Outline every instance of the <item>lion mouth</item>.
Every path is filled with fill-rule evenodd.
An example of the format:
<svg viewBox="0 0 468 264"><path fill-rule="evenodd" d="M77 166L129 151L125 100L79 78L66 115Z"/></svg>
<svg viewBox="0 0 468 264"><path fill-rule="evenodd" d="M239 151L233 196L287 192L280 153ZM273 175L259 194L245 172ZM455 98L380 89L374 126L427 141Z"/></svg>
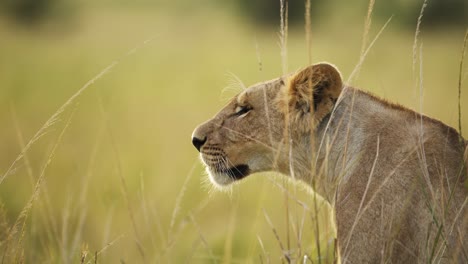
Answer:
<svg viewBox="0 0 468 264"><path fill-rule="evenodd" d="M250 168L247 164L242 164L228 167L226 162L219 162L213 163L207 162L203 157L202 160L206 166L206 171L207 171L211 181L215 186L227 186L248 176L251 172Z"/></svg>
<svg viewBox="0 0 468 264"><path fill-rule="evenodd" d="M242 179L251 174L251 170L248 164L243 163L236 165L231 162L227 157L225 153L219 147L209 146L211 147L202 149L200 157L205 166L209 176L212 183L218 186L226 186L234 182Z"/></svg>
<svg viewBox="0 0 468 264"><path fill-rule="evenodd" d="M235 180L239 180L242 179L250 174L250 170L249 166L245 164L241 164L236 166L220 170L216 170L216 173L220 174L224 174Z"/></svg>
<svg viewBox="0 0 468 264"><path fill-rule="evenodd" d="M220 187L227 186L231 184L244 178L250 174L250 169L248 165L243 164L230 167L216 167L218 166L213 167L207 166L207 171L211 181L214 185Z"/></svg>

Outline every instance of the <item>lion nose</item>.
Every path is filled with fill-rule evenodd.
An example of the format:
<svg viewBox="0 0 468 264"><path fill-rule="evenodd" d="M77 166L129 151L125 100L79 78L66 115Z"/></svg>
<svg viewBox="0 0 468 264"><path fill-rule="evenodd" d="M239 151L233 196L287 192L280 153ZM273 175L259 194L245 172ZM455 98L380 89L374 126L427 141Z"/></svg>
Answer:
<svg viewBox="0 0 468 264"><path fill-rule="evenodd" d="M200 151L201 147L203 146L207 139L205 136L203 139L196 138L198 137L193 137L192 140L193 145L195 146L198 151Z"/></svg>

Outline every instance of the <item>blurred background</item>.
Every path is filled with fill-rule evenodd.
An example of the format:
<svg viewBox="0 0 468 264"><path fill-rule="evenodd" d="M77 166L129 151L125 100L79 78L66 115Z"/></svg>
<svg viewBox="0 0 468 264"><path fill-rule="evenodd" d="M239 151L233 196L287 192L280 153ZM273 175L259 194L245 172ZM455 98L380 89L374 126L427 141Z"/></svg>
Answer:
<svg viewBox="0 0 468 264"><path fill-rule="evenodd" d="M247 85L280 76L282 72L279 32L280 24L280 2L271 0L188 1L32 0L0 0L0 190L0 257L3 263L271 263L286 262L286 254L293 262L318 263L330 262L333 249L333 228L328 217L329 208L321 202L314 211L313 195L300 185L294 185L270 173L250 177L227 193L214 190L206 182L206 177L190 138L194 128L215 114L235 92L235 75ZM423 0L393 1L376 0L366 46L370 43L388 19L393 18L368 53L358 74L349 80L350 84L430 115L458 129L458 87L463 40L468 23L468 2L463 0L428 0L415 49L414 36ZM311 62L327 61L336 65L347 80L360 59L368 0L344 1L311 0ZM290 0L288 4L289 15L288 54L287 69L293 71L309 64L304 23L304 2ZM462 129L468 133L468 89L465 83L462 88ZM466 84L467 68L460 74ZM106 74L87 86L100 73Z"/></svg>

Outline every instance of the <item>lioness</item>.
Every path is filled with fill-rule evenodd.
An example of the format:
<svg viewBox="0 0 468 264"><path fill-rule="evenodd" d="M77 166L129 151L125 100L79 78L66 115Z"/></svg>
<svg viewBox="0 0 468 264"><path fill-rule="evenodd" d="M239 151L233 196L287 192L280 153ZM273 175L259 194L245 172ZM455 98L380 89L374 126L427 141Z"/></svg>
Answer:
<svg viewBox="0 0 468 264"><path fill-rule="evenodd" d="M237 95L215 117L196 128L192 137L193 144L199 150L211 180L215 185L226 186L256 172L276 171L307 183L334 207L337 231L338 252L342 263L440 263L468 263L468 191L464 183L467 179L465 151L467 144L454 129L436 120L343 84L339 71L331 64L321 63L306 68L296 73L254 85Z"/></svg>

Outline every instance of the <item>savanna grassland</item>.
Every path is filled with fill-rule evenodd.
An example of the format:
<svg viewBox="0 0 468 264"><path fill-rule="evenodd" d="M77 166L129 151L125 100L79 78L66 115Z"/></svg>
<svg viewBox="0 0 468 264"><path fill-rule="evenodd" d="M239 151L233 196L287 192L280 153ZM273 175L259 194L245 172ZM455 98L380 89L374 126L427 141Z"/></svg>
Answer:
<svg viewBox="0 0 468 264"><path fill-rule="evenodd" d="M282 75L278 28L262 27L221 6L173 5L122 5L89 4L82 6L79 14L65 25L47 25L30 29L15 25L5 18L0 19L0 174L0 257L3 263L178 263L279 263L287 252L295 262L307 255L316 264L318 255L326 262L325 252L333 246L333 229L326 215L328 208L324 205L319 207L321 214L317 217L312 209L312 195L300 185L294 186L269 173L250 177L227 193L215 191L209 185L190 138L194 127L216 113L240 87L237 78L247 85ZM414 60L414 30L403 30L393 22L399 19L396 14L369 51L357 75L350 80L350 84L430 115L458 129L458 83L464 28L425 30L423 22L416 46L416 60ZM311 48L312 62L328 61L338 66L346 81L358 62L361 52L367 1L363 1L362 9L337 5L333 11L312 20ZM287 45L288 71L294 71L309 64L304 26L290 26ZM468 130L468 91L465 84L462 88L462 128L466 137ZM367 48L386 21L374 19L370 27ZM317 253L316 233L320 236L321 254ZM89 86L85 85L100 73L104 74ZM467 69L462 72L462 80L467 81Z"/></svg>

